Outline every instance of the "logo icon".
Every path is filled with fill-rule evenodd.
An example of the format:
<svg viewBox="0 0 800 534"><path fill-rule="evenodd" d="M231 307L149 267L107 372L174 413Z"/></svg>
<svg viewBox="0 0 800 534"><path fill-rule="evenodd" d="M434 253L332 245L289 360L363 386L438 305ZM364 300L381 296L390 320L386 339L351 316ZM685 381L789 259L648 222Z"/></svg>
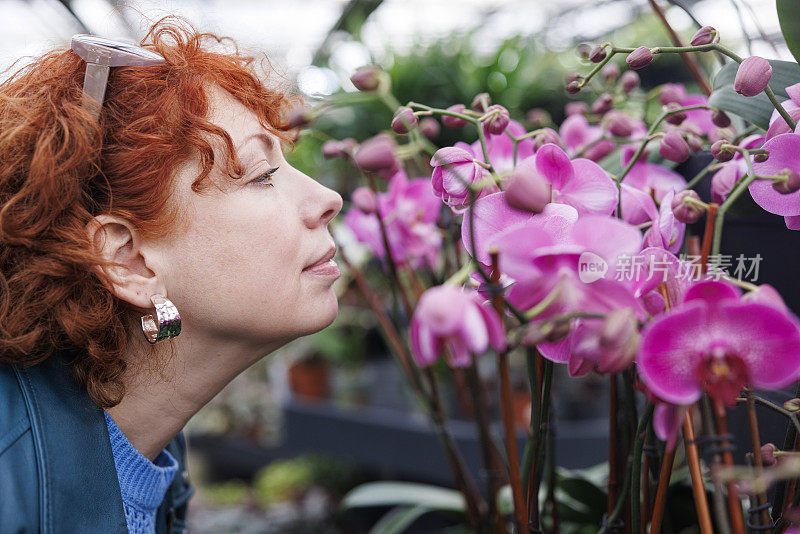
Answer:
<svg viewBox="0 0 800 534"><path fill-rule="evenodd" d="M608 263L600 256L592 252L587 251L580 254L578 265L578 275L580 280L585 283L591 283L604 277L608 270Z"/></svg>

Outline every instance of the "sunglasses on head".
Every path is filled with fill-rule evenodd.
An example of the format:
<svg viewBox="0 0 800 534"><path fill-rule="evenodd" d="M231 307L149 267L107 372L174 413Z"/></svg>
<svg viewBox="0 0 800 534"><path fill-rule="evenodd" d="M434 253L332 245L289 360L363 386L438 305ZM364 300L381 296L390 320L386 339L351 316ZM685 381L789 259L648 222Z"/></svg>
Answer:
<svg viewBox="0 0 800 534"><path fill-rule="evenodd" d="M125 66L151 66L165 63L164 57L143 47L130 43L84 34L79 34L72 37L71 42L71 49L79 55L87 64L83 88L84 93L83 104L97 119L104 99L110 67Z"/></svg>

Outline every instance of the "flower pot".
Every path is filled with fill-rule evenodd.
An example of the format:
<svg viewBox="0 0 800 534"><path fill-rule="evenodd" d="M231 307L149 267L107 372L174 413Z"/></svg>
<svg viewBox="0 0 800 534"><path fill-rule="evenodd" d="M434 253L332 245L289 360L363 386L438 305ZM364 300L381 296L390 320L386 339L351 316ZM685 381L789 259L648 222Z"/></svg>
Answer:
<svg viewBox="0 0 800 534"><path fill-rule="evenodd" d="M288 373L289 377L289 384L292 392L304 398L316 400L328 398L330 391L330 370L326 361L318 358L310 358L295 362L289 369Z"/></svg>

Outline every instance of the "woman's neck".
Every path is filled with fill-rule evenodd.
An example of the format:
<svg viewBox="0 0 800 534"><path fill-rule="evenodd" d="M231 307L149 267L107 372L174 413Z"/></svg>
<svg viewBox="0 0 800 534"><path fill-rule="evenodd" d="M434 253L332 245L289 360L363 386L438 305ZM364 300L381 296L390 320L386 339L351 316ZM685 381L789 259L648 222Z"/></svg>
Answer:
<svg viewBox="0 0 800 534"><path fill-rule="evenodd" d="M119 404L107 410L131 444L150 460L154 459L178 433L191 418L241 372L286 342L274 342L269 344L251 345L240 344L228 339L222 340L196 334L184 326L180 336L156 344L158 362L149 363L149 348L144 336L134 336L125 357L129 364L124 377L125 395ZM174 356L171 348L170 343L174 344Z"/></svg>

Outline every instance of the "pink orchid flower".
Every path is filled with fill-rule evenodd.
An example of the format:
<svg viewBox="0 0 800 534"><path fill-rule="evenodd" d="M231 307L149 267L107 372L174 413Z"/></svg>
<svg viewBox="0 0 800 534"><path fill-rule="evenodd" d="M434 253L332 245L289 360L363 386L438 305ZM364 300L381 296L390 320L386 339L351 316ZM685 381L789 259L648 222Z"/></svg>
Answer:
<svg viewBox="0 0 800 534"><path fill-rule="evenodd" d="M574 155L578 153L591 143L600 139L603 135L602 128L598 126L591 126L586 118L583 114L571 114L562 123L559 129L559 134L569 154Z"/></svg>
<svg viewBox="0 0 800 534"><path fill-rule="evenodd" d="M675 217L671 206L674 195L674 191L669 191L662 199L658 217L653 220L653 224L645 233L644 240L645 246L654 247L661 247L673 253L677 253L682 248L686 224L679 221Z"/></svg>
<svg viewBox="0 0 800 534"><path fill-rule="evenodd" d="M685 188L687 184L686 180L679 174L664 166L647 162L645 157L640 157L633 166L622 182L623 183L649 194L652 190L656 200L660 203L668 191L679 191ZM631 145L626 145L621 152L621 156L623 168L627 166L635 153L636 147ZM625 217L625 210L623 205L623 217Z"/></svg>
<svg viewBox="0 0 800 534"><path fill-rule="evenodd" d="M721 168L713 175L711 185L711 197L713 202L720 204L725 200L738 180L747 173L747 165L741 153L737 151L732 160L722 164ZM763 135L754 134L743 139L739 144L742 148L749 149L760 148L764 143L765 139Z"/></svg>
<svg viewBox="0 0 800 534"><path fill-rule="evenodd" d="M740 289L723 282L704 280L691 287L680 304L648 324L643 331L637 362L640 376L654 394L670 403L684 405L691 404L699 399L704 390L719 401L733 405L742 388L747 385L762 389L778 389L795 382L800 375L800 320L774 307L758 302L747 302L740 299Z"/></svg>
<svg viewBox="0 0 800 534"><path fill-rule="evenodd" d="M753 167L757 175L764 176L776 175L786 168L800 174L800 134L783 134L770 139L761 147L769 152L769 158L763 163L754 162ZM774 189L770 180L756 180L749 187L750 194L756 203L770 213L784 216L787 227L793 230L800 230L800 197L799 193L782 194Z"/></svg>
<svg viewBox="0 0 800 534"><path fill-rule="evenodd" d="M570 227L578 218L578 212L571 206L553 203L547 204L541 213L535 214L518 210L509 206L505 199L505 192L497 192L478 199L473 206L473 211L475 235L475 259L486 266L490 263L489 252L489 246L494 239L528 221L537 221L550 235L564 243ZM470 215L468 213L463 216L461 233L464 249L472 256Z"/></svg>
<svg viewBox="0 0 800 534"><path fill-rule="evenodd" d="M580 218L567 227L569 231L558 234L550 232L546 225L553 222L543 218L534 218L494 237L489 244L500 251L501 269L515 280L507 295L508 301L525 311L544 302L548 303L538 316L541 320L557 314L578 311L604 313L617 308L632 307L637 313L637 317L644 316L629 284L614 279L618 263L622 258L634 256L641 248L642 236L639 230L615 218L589 215ZM587 275L588 268L595 268L602 271Z"/></svg>
<svg viewBox="0 0 800 534"><path fill-rule="evenodd" d="M448 363L454 367L465 367L471 363L471 354L483 354L490 346L497 351L504 350L506 342L500 318L488 303L483 303L477 295L460 287L444 285L430 288L421 296L411 320L410 329L410 342L413 357L419 366L424 367L435 363L439 358L445 345L451 349L452 358Z"/></svg>
<svg viewBox="0 0 800 534"><path fill-rule="evenodd" d="M433 194L430 181L426 178L417 178L409 181L404 172L400 171L390 179L387 193L377 193L377 208L383 218L389 243L394 260L401 264L407 263L416 269L426 265L433 267L437 264L442 241L441 233L436 225L441 204L438 198ZM386 256L384 244L377 215L354 207L345 214L344 222L360 242L365 243L377 257L382 259Z"/></svg>
<svg viewBox="0 0 800 534"><path fill-rule="evenodd" d="M616 184L600 166L590 160L581 158L571 160L561 148L553 144L545 144L531 157L521 162L520 165L532 165L552 186L552 202L570 205L576 209L580 215L588 214L609 215L614 212L618 201L618 190Z"/></svg>
<svg viewBox="0 0 800 534"><path fill-rule="evenodd" d="M456 146L441 148L433 156L430 163L433 168L431 180L434 193L441 198L446 205L461 210L465 208L468 202L470 186L487 178L489 174L487 170L476 162L476 157L469 146L464 143L457 143ZM486 194L482 190L480 194Z"/></svg>
<svg viewBox="0 0 800 534"><path fill-rule="evenodd" d="M796 122L800 121L800 83L785 88L790 99L782 102L782 105L787 112ZM772 114L766 136L767 141L779 135L792 132L792 130L786 122L780 115L776 109Z"/></svg>

